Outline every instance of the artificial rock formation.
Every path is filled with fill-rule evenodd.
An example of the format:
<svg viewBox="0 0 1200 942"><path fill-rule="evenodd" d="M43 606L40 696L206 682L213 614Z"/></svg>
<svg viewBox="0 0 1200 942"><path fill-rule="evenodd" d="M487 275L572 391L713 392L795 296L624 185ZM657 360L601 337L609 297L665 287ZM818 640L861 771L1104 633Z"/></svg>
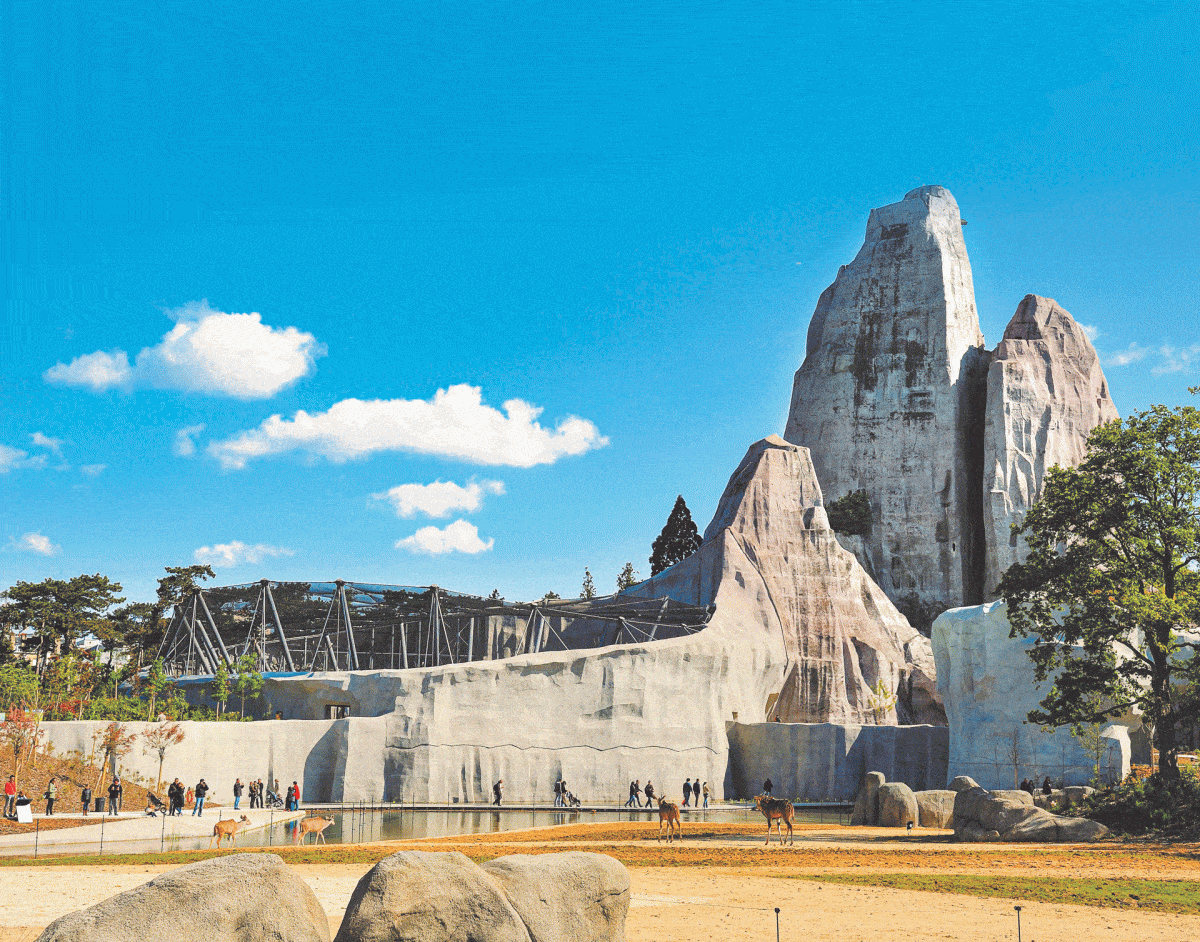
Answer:
<svg viewBox="0 0 1200 942"><path fill-rule="evenodd" d="M1073 467L1085 458L1089 433L1098 425L1118 418L1095 350L1082 328L1053 300L1030 294L1023 298L991 358L987 383L984 458L985 488L985 594L990 598L1005 569L1025 557L1025 540L1012 533L1011 525L1020 524L1039 494L1047 470L1054 466Z"/></svg>
<svg viewBox="0 0 1200 942"><path fill-rule="evenodd" d="M809 328L805 359L796 374L784 438L810 448L821 486L832 501L860 489L868 494L872 522L867 533L842 538L893 602L922 632L945 609L980 603L990 598L1001 574L1022 552L1010 532L1039 494L1046 468L1078 464L1085 452L1087 435L1097 424L1117 417L1095 352L1080 326L1057 303L1031 294L1023 300L994 353L984 349L957 203L944 187L928 186L909 192L901 202L871 211L864 246L819 299Z"/></svg>
<svg viewBox="0 0 1200 942"><path fill-rule="evenodd" d="M1089 842L1098 840L1110 834L1108 828L1098 822L1083 818L1059 816L1035 806L1033 796L1022 790L1005 790L989 791L977 785L970 777L963 776L954 780L957 787L954 801L953 822L956 840L965 841L1048 842Z"/></svg>
<svg viewBox="0 0 1200 942"><path fill-rule="evenodd" d="M870 498L874 521L864 540L863 562L885 593L919 624L948 607L981 600L983 546L980 507L982 429L973 420L982 401L987 366L958 206L949 192L940 186L925 186L907 193L903 201L871 211L863 247L821 296L809 328L805 360L796 374L784 438L810 449L821 485L831 500L862 488Z"/></svg>
<svg viewBox="0 0 1200 942"><path fill-rule="evenodd" d="M810 453L773 435L753 445L731 478L705 534L706 542L727 533L740 547L759 573L786 646L790 666L773 713L786 722L941 723L944 715L937 701L930 647L925 638L911 628L853 555L841 547L830 527ZM894 703L880 699L876 689L896 694Z"/></svg>

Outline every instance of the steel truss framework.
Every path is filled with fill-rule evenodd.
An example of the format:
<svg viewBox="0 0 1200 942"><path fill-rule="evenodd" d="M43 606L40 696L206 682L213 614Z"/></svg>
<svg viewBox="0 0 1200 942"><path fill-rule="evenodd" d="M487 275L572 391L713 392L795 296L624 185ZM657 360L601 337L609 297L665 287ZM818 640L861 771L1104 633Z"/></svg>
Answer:
<svg viewBox="0 0 1200 942"><path fill-rule="evenodd" d="M331 583L274 582L264 579L257 583L200 589L176 608L159 651L166 671L173 676L208 675L249 655L260 672L397 669L498 659L543 651L585 649L615 644L647 642L696 633L708 623L713 607L704 608L664 598L644 599L618 595L599 598L512 603L454 592L438 587L385 586L337 580Z"/></svg>

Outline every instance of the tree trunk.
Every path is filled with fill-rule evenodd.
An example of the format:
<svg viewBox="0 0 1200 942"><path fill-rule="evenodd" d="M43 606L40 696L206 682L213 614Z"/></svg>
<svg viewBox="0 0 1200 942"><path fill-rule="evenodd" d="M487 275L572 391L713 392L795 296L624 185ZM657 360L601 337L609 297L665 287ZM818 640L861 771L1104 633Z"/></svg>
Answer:
<svg viewBox="0 0 1200 942"><path fill-rule="evenodd" d="M1177 780L1179 776L1177 757L1178 750L1175 725L1176 716L1173 710L1161 717L1156 726L1158 745L1158 772L1163 779L1169 781Z"/></svg>

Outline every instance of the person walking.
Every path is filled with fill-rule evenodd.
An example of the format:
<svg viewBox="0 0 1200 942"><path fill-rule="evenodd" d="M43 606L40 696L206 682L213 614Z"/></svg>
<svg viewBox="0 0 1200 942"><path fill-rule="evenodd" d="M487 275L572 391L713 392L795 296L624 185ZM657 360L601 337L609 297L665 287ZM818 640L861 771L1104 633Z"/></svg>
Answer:
<svg viewBox="0 0 1200 942"><path fill-rule="evenodd" d="M647 783L644 789L644 793L646 797L646 802L645 807L649 808L653 806L655 796L653 783L648 779Z"/></svg>
<svg viewBox="0 0 1200 942"><path fill-rule="evenodd" d="M244 787L239 778L236 778L233 786L234 806L233 804L234 811L239 810L240 802L243 793Z"/></svg>
<svg viewBox="0 0 1200 942"><path fill-rule="evenodd" d="M203 809L206 797L209 787L203 777L194 788L195 802L193 812L193 816L202 816Z"/></svg>
<svg viewBox="0 0 1200 942"><path fill-rule="evenodd" d="M299 811L301 792L298 783L294 780L291 786L292 800L291 811Z"/></svg>
<svg viewBox="0 0 1200 942"><path fill-rule="evenodd" d="M561 774L554 784L554 806L558 807L562 805L563 782Z"/></svg>
<svg viewBox="0 0 1200 942"><path fill-rule="evenodd" d="M641 794L640 781L636 779L630 783L629 790L629 797L624 807L628 807L632 805L635 807L640 807L640 796Z"/></svg>
<svg viewBox="0 0 1200 942"><path fill-rule="evenodd" d="M707 809L709 802L709 795L710 795L708 783L706 781L703 785L702 794L703 792L703 807Z"/></svg>
<svg viewBox="0 0 1200 942"><path fill-rule="evenodd" d="M5 800L3 817L8 818L15 816L15 805L17 790L15 779L15 775L10 774L4 786L4 792Z"/></svg>
<svg viewBox="0 0 1200 942"><path fill-rule="evenodd" d="M686 780L682 788L683 798L681 807L688 807L692 792L691 780L689 776Z"/></svg>
<svg viewBox="0 0 1200 942"><path fill-rule="evenodd" d="M178 809L178 804L181 803L181 797L179 793L179 781L176 777L168 786L167 792L168 804L168 816L176 816Z"/></svg>
<svg viewBox="0 0 1200 942"><path fill-rule="evenodd" d="M495 806L500 806L501 804L503 779L500 779L494 783L493 788L494 799L493 804Z"/></svg>
<svg viewBox="0 0 1200 942"><path fill-rule="evenodd" d="M81 792L81 803L83 816L88 816L92 798L92 792L91 787L85 784Z"/></svg>
<svg viewBox="0 0 1200 942"><path fill-rule="evenodd" d="M122 795L122 786L120 777L114 778L107 791L108 795L108 814L115 817L118 813Z"/></svg>
<svg viewBox="0 0 1200 942"><path fill-rule="evenodd" d="M52 816L53 812L53 807L58 794L58 785L56 777L52 776L49 780L45 794L46 800L46 816Z"/></svg>
<svg viewBox="0 0 1200 942"><path fill-rule="evenodd" d="M770 797L772 792L773 785L771 779L767 778L763 785L763 791L765 796Z"/></svg>

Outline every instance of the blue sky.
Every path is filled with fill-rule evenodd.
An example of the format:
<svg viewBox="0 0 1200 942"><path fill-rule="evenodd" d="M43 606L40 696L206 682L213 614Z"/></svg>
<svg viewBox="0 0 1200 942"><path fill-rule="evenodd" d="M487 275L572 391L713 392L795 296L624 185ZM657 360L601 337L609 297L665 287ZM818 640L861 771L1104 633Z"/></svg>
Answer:
<svg viewBox="0 0 1200 942"><path fill-rule="evenodd" d="M4 307L0 360L0 584L101 571L148 600L163 566L214 560L220 582L334 578L500 592L509 599L577 593L585 565L607 591L626 559L647 575L649 547L681 492L702 529L747 445L782 428L808 321L820 292L859 248L868 212L927 182L950 187L962 209L983 329L991 347L1026 292L1052 296L1093 329L1119 410L1185 402L1200 373L1200 148L1196 5L1075 3L431 4L80 3L3 1L0 169Z"/></svg>

